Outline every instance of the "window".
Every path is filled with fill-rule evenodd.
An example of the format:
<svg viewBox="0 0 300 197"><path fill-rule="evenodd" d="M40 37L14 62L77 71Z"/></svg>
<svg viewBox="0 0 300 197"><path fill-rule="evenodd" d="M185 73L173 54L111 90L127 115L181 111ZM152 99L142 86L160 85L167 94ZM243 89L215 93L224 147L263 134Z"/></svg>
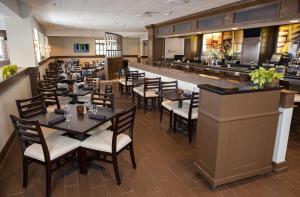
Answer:
<svg viewBox="0 0 300 197"><path fill-rule="evenodd" d="M0 37L0 60L7 60L9 59L8 54L6 43L6 42L3 37Z"/></svg>
<svg viewBox="0 0 300 197"><path fill-rule="evenodd" d="M104 39L99 39L95 40L95 45L96 55L105 55L106 52L105 41Z"/></svg>

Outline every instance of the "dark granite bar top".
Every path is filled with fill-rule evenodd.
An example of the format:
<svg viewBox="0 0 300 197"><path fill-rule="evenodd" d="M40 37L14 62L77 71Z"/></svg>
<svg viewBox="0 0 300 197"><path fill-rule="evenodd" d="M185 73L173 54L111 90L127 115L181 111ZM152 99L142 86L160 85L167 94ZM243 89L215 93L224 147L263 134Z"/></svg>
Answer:
<svg viewBox="0 0 300 197"><path fill-rule="evenodd" d="M217 94L224 95L240 94L245 93L261 92L265 91L269 91L280 90L284 88L282 87L277 87L259 88L258 86L254 86L246 85L234 87L229 88L216 86L208 84L200 84L199 83L198 88L213 92Z"/></svg>

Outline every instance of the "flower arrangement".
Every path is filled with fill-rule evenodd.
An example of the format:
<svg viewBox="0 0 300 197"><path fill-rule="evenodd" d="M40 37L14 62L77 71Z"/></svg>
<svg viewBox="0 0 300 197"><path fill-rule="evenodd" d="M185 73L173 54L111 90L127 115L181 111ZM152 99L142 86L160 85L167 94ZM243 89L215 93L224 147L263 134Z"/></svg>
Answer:
<svg viewBox="0 0 300 197"><path fill-rule="evenodd" d="M283 73L276 72L275 68L271 68L268 70L262 67L259 67L259 68L255 70L250 73L249 74L250 78L251 76L251 81L256 84L258 84L260 88L266 87L267 86L274 85L274 83L279 81L279 80L283 79L284 75Z"/></svg>
<svg viewBox="0 0 300 197"><path fill-rule="evenodd" d="M16 74L17 72L17 65L5 65L7 66L3 66L2 69L2 76L3 78L7 78L11 76Z"/></svg>
<svg viewBox="0 0 300 197"><path fill-rule="evenodd" d="M221 49L216 48L212 48L208 50L207 49L206 56L206 61L209 62L216 60L221 60L222 58L222 54L220 50Z"/></svg>

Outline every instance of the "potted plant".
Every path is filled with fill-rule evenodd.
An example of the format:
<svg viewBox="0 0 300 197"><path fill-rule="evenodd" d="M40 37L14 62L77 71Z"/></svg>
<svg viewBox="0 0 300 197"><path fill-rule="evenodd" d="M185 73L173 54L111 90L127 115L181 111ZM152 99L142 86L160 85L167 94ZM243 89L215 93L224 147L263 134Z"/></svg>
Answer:
<svg viewBox="0 0 300 197"><path fill-rule="evenodd" d="M261 88L273 86L278 86L278 84L279 80L283 79L284 75L283 73L276 72L275 68L271 68L268 70L262 67L260 67L248 74L251 78L251 81L255 84L256 84Z"/></svg>
<svg viewBox="0 0 300 197"><path fill-rule="evenodd" d="M11 76L16 74L17 72L17 65L5 65L7 66L3 66L2 69L2 76L3 78L7 78Z"/></svg>

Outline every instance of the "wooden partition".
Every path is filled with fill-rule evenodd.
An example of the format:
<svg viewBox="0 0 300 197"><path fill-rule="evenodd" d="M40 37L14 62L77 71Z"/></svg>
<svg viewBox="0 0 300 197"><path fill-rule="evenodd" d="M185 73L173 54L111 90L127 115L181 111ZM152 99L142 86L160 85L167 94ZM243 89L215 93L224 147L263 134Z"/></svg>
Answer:
<svg viewBox="0 0 300 197"><path fill-rule="evenodd" d="M214 187L245 178L266 173L272 171L272 160L278 117L278 109L280 98L280 90L265 91L244 93L238 93L225 95L200 88L200 96L197 128L196 145L198 153L195 159L195 165L199 168L200 172L209 182Z"/></svg>
<svg viewBox="0 0 300 197"><path fill-rule="evenodd" d="M111 80L119 76L117 75L118 71L123 67L123 58L121 57L116 57L114 58L107 58L107 63L105 65L105 69L104 67L105 73L105 75L107 80Z"/></svg>

